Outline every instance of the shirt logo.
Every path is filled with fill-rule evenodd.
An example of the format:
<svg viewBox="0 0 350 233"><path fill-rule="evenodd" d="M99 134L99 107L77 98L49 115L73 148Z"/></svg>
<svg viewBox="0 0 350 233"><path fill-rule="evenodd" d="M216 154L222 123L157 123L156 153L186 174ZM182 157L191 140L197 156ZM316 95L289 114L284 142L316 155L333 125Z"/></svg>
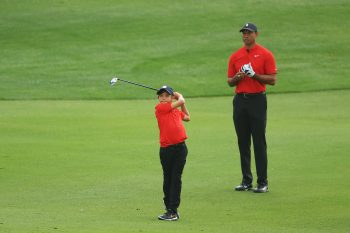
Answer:
<svg viewBox="0 0 350 233"><path fill-rule="evenodd" d="M255 54L254 57L255 58L259 57L260 55L259 54Z"/></svg>

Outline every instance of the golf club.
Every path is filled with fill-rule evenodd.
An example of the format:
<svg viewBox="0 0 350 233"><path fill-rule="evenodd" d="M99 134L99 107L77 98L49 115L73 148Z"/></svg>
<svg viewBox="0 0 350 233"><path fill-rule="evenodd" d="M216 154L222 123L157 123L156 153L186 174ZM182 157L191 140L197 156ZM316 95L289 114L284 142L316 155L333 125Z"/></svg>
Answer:
<svg viewBox="0 0 350 233"><path fill-rule="evenodd" d="M131 84L139 86L153 90L158 91L159 89L154 88L141 84L125 80L121 79L117 77L115 77L110 81L110 85L112 85L112 86L116 84L119 80L120 81Z"/></svg>

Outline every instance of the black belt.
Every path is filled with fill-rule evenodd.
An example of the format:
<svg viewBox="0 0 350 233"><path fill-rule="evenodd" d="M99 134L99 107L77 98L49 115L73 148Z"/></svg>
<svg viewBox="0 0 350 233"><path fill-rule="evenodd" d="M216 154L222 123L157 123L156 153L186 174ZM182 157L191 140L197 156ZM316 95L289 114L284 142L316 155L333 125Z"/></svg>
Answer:
<svg viewBox="0 0 350 233"><path fill-rule="evenodd" d="M185 145L185 141L177 144L175 144L170 145L167 147L175 147Z"/></svg>
<svg viewBox="0 0 350 233"><path fill-rule="evenodd" d="M265 92L261 92L257 93L239 93L235 94L237 95L245 97L252 97L261 95L265 95L267 93Z"/></svg>

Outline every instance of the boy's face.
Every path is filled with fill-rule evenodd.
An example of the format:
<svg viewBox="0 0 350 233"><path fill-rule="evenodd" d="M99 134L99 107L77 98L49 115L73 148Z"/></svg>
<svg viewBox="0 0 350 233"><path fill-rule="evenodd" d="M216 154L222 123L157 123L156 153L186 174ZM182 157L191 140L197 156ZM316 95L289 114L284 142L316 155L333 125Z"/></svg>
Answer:
<svg viewBox="0 0 350 233"><path fill-rule="evenodd" d="M159 95L158 96L159 102L172 102L172 95L169 94L169 93L165 91L163 92Z"/></svg>

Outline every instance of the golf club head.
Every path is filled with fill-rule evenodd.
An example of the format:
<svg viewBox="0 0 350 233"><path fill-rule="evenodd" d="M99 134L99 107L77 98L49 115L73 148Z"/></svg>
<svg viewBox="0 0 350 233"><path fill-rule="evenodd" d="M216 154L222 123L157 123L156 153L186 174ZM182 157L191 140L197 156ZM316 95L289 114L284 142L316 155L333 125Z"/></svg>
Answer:
<svg viewBox="0 0 350 233"><path fill-rule="evenodd" d="M110 81L110 85L112 86L116 84L118 80L118 78L116 77L112 78Z"/></svg>

